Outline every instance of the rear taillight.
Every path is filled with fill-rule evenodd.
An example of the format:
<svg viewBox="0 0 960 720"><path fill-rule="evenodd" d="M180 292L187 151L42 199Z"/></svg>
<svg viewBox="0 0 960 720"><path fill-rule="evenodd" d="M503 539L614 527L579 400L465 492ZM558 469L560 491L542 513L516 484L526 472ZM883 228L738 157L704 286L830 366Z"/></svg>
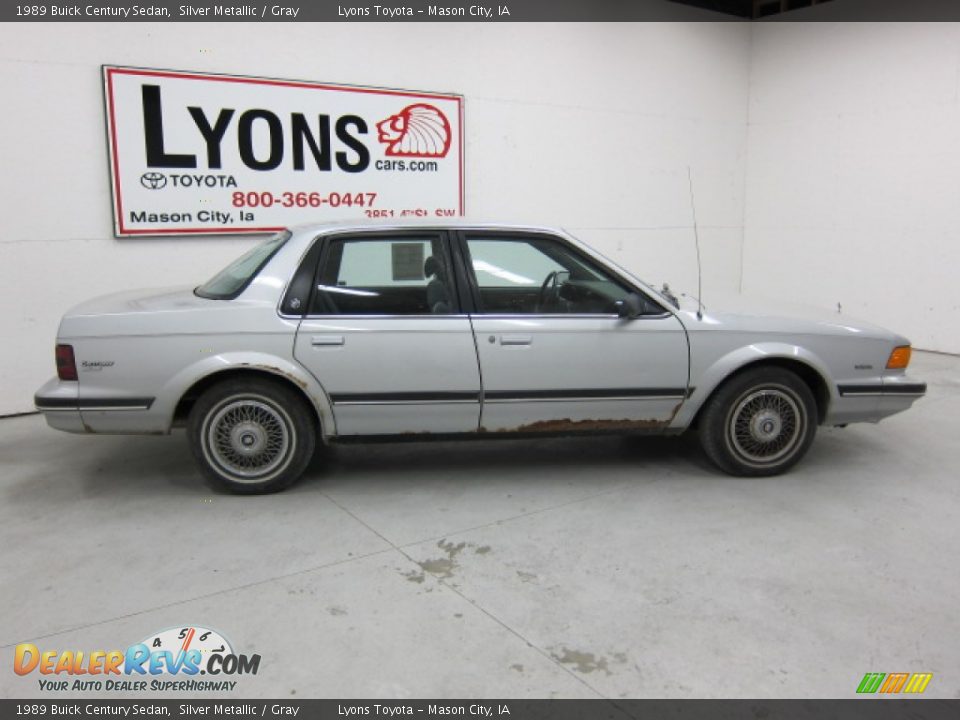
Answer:
<svg viewBox="0 0 960 720"><path fill-rule="evenodd" d="M60 380L76 381L78 379L73 346L59 343L56 347L55 355L57 368L57 373Z"/></svg>

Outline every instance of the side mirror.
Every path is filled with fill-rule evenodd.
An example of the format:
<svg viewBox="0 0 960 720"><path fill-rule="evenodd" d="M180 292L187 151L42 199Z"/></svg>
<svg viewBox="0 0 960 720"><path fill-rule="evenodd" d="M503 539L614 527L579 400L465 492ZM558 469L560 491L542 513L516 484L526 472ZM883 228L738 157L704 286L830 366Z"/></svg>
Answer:
<svg viewBox="0 0 960 720"><path fill-rule="evenodd" d="M618 317L626 319L633 319L643 314L644 310L644 304L642 298L635 293L631 293L623 300L616 303Z"/></svg>

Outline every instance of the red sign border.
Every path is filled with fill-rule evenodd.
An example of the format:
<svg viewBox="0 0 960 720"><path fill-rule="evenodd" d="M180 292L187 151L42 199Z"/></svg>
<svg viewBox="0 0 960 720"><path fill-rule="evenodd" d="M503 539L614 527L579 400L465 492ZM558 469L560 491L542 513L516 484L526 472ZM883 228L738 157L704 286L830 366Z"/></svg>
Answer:
<svg viewBox="0 0 960 720"><path fill-rule="evenodd" d="M284 226L255 228L218 228L132 229L124 226L122 197L116 135L113 79L114 75L136 75L140 76L241 83L333 91L387 95L407 98L452 100L457 103L459 140L459 215L463 217L465 204L464 169L465 140L464 135L464 97L460 94L419 91L409 91L368 86L355 86L297 80L287 80L262 77L122 66L102 65L108 132L108 145L111 177L112 207L114 214L114 235L118 237L185 235L224 235L263 234L282 230Z"/></svg>

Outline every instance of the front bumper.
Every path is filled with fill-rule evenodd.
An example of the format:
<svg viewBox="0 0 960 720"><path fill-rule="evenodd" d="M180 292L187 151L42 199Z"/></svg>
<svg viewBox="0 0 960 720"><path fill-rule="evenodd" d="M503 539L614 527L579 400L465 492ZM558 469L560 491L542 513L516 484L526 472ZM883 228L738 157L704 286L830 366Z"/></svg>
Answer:
<svg viewBox="0 0 960 720"><path fill-rule="evenodd" d="M849 384L842 383L837 385L838 398L834 402L826 424L844 424L852 422L875 422L908 409L918 399L926 395L927 385L905 375L884 377L881 383Z"/></svg>
<svg viewBox="0 0 960 720"><path fill-rule="evenodd" d="M878 410L881 419L903 411L911 407L914 402L926 394L927 386L926 382L919 382L905 375L884 378L883 388L880 397Z"/></svg>

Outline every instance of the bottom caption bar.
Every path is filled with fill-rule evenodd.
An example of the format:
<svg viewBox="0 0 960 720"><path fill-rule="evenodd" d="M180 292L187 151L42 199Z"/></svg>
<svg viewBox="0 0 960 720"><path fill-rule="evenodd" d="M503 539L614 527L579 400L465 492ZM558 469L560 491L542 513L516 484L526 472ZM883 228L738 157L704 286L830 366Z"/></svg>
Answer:
<svg viewBox="0 0 960 720"><path fill-rule="evenodd" d="M890 699L876 697L845 700L486 700L407 700L403 701L331 700L116 700L34 701L0 700L0 718L107 717L113 718L156 717L171 718L216 717L233 718L340 718L463 717L520 720L548 718L552 720L580 719L599 720L644 719L713 720L731 718L774 720L778 718L822 718L877 720L954 720L960 716L960 700L918 700Z"/></svg>

